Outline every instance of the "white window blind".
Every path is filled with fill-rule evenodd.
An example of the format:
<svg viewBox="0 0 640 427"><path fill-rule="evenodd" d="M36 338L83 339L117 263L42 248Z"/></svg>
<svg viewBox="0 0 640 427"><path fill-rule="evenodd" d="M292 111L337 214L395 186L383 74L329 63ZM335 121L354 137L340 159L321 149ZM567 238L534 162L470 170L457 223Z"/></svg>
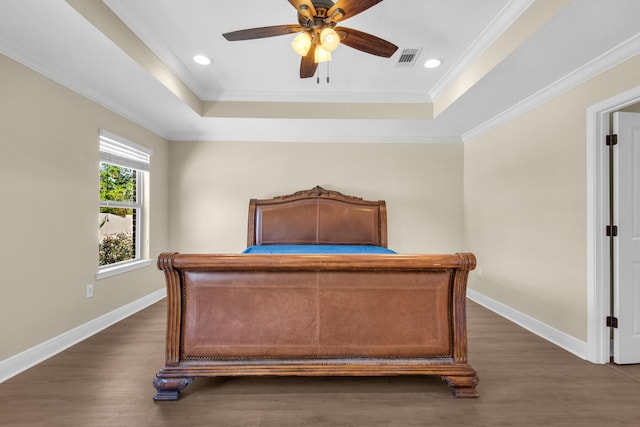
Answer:
<svg viewBox="0 0 640 427"><path fill-rule="evenodd" d="M120 166L134 169L140 171L150 171L150 158L153 152L149 149L105 130L100 130L100 160L106 162Z"/></svg>

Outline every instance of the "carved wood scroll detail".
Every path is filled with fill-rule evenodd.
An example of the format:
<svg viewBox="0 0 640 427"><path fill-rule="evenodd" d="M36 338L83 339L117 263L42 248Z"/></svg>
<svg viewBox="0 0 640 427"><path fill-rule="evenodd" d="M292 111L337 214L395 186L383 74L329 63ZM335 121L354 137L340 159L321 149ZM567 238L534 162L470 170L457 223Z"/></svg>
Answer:
<svg viewBox="0 0 640 427"><path fill-rule="evenodd" d="M333 190L327 190L320 186L316 186L311 189L307 190L303 190L287 195L273 197L273 200L283 200L303 198L312 198L319 197L334 198L338 198L350 201L356 201L363 200L363 198L354 196L346 195L337 191Z"/></svg>

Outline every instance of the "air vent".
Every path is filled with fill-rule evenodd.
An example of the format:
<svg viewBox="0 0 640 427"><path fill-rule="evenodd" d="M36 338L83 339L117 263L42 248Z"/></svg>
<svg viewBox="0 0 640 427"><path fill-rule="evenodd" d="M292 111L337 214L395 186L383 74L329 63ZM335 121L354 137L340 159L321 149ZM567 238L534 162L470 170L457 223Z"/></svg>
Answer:
<svg viewBox="0 0 640 427"><path fill-rule="evenodd" d="M421 49L403 49L399 57L398 61L396 65L398 67L410 67L414 66L417 59L420 53Z"/></svg>

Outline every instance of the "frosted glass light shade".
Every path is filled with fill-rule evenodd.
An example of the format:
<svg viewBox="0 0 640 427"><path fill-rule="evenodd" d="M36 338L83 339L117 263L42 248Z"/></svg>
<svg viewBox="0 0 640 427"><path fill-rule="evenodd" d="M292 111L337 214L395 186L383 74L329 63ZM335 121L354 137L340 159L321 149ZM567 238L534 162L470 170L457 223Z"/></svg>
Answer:
<svg viewBox="0 0 640 427"><path fill-rule="evenodd" d="M319 44L316 48L314 57L315 63L319 63L324 62L331 61L331 53L322 46Z"/></svg>
<svg viewBox="0 0 640 427"><path fill-rule="evenodd" d="M299 34L292 40L291 45L294 51L301 56L306 56L310 48L311 44L311 38L307 32L303 32Z"/></svg>
<svg viewBox="0 0 640 427"><path fill-rule="evenodd" d="M335 50L339 46L340 42L340 38L336 31L331 28L326 28L321 31L320 37L320 41L323 48L330 52Z"/></svg>

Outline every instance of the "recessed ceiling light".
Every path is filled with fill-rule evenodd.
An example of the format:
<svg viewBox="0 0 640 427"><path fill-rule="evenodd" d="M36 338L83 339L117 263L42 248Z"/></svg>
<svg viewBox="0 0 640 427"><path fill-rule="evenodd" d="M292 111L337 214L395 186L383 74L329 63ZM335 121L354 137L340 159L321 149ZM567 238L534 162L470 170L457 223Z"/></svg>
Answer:
<svg viewBox="0 0 640 427"><path fill-rule="evenodd" d="M424 67L430 69L436 68L442 64L442 61L439 59L434 58L428 60L424 63Z"/></svg>
<svg viewBox="0 0 640 427"><path fill-rule="evenodd" d="M194 62L195 62L201 65L208 65L211 63L211 59L206 56L202 55L195 55L193 58Z"/></svg>

